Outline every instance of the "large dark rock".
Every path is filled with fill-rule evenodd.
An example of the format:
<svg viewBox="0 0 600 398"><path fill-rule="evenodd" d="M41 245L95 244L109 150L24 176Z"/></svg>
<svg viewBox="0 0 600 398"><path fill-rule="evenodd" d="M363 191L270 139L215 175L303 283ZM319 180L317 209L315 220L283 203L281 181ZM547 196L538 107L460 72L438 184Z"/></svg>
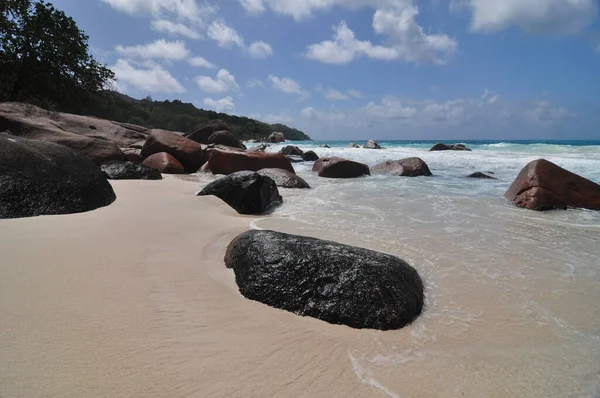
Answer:
<svg viewBox="0 0 600 398"><path fill-rule="evenodd" d="M361 144L355 143L349 143L347 146L347 147L352 148L361 148L360 145Z"/></svg>
<svg viewBox="0 0 600 398"><path fill-rule="evenodd" d="M504 196L513 202L516 206L541 211L555 209L563 209L568 207L600 210L600 185L564 169L544 159L540 159L530 163L522 170Z"/></svg>
<svg viewBox="0 0 600 398"><path fill-rule="evenodd" d="M198 143L203 144L208 144L209 138L215 133L219 131L228 131L233 132L232 128L228 125L220 120L216 120L209 124L195 129L183 135L184 136Z"/></svg>
<svg viewBox="0 0 600 398"><path fill-rule="evenodd" d="M122 150L125 156L126 160L131 162L138 163L142 163L144 159L142 155L141 154L141 149L131 148L126 148Z"/></svg>
<svg viewBox="0 0 600 398"><path fill-rule="evenodd" d="M274 143L281 143L285 142L285 137L283 133L279 132L274 132L267 138L267 142Z"/></svg>
<svg viewBox="0 0 600 398"><path fill-rule="evenodd" d="M495 180L497 178L488 175L481 172L476 172L467 176L467 178L480 179L493 179Z"/></svg>
<svg viewBox="0 0 600 398"><path fill-rule="evenodd" d="M417 177L418 176L431 176L432 174L427 164L421 159L417 157L416 157L393 161L387 161L373 167L371 170L373 174L381 174L399 176Z"/></svg>
<svg viewBox="0 0 600 398"><path fill-rule="evenodd" d="M0 218L13 218L85 212L109 205L116 199L114 191L102 172L89 158L63 145L35 140L29 140L3 133L0 137Z"/></svg>
<svg viewBox="0 0 600 398"><path fill-rule="evenodd" d="M327 158L322 158L315 162L312 171L317 172L320 177L333 178L354 178L366 175L370 175L370 171L368 166L364 164L352 161L337 157L329 157Z"/></svg>
<svg viewBox="0 0 600 398"><path fill-rule="evenodd" d="M463 144L457 144L449 145L442 143L437 143L429 150L432 151L446 151L450 150L459 151L472 151Z"/></svg>
<svg viewBox="0 0 600 398"><path fill-rule="evenodd" d="M301 155L304 161L315 161L319 160L319 157L313 150L305 152Z"/></svg>
<svg viewBox="0 0 600 398"><path fill-rule="evenodd" d="M282 203L282 199L277 188L276 184L271 178L262 176L255 172L251 171L242 171L230 175L217 180L206 186L197 196L206 196L213 195L221 199L241 214L253 214L258 215L263 214L272 207Z"/></svg>
<svg viewBox="0 0 600 398"><path fill-rule="evenodd" d="M164 152L169 154L179 161L183 166L186 172L193 173L199 170L204 163L204 151L201 145L176 133L163 130L152 130L141 152L142 156L145 158L155 154Z"/></svg>
<svg viewBox="0 0 600 398"><path fill-rule="evenodd" d="M161 152L150 156L144 160L143 165L157 170L162 173L167 174L185 174L185 170L182 164L175 158L169 154L165 152Z"/></svg>
<svg viewBox="0 0 600 398"><path fill-rule="evenodd" d="M237 148L245 150L246 146L242 142L240 139L231 132L226 130L218 131L212 134L208 139L207 143L210 144L222 145L230 147Z"/></svg>
<svg viewBox="0 0 600 398"><path fill-rule="evenodd" d="M115 162L113 163L108 163L101 166L102 173L103 171L109 180L157 180L163 179L161 173L157 170L148 166L131 162Z"/></svg>
<svg viewBox="0 0 600 398"><path fill-rule="evenodd" d="M268 177L274 180L278 187L291 188L310 189L309 184L305 180L298 176L286 170L269 168L270 169L262 169L257 172L261 175Z"/></svg>
<svg viewBox="0 0 600 398"><path fill-rule="evenodd" d="M240 171L257 171L266 168L277 168L287 170L295 174L293 166L287 158L282 154L233 152L234 151L224 151L215 149L210 154L207 167L215 174L221 174L228 175Z"/></svg>
<svg viewBox="0 0 600 398"><path fill-rule="evenodd" d="M385 330L401 328L413 322L422 312L424 300L424 290L422 281L416 270L399 258L370 250L348 246L333 242L269 231L250 231L240 235L230 243L225 256L225 264L234 270L240 291L246 298L301 315L314 317L335 324L341 324L356 328L369 328Z"/></svg>
<svg viewBox="0 0 600 398"><path fill-rule="evenodd" d="M299 148L297 146L293 146L289 145L281 149L281 153L282 153L288 156L302 156L304 152Z"/></svg>
<svg viewBox="0 0 600 398"><path fill-rule="evenodd" d="M368 140L364 146L365 149L385 149L382 147L377 143L373 140Z"/></svg>

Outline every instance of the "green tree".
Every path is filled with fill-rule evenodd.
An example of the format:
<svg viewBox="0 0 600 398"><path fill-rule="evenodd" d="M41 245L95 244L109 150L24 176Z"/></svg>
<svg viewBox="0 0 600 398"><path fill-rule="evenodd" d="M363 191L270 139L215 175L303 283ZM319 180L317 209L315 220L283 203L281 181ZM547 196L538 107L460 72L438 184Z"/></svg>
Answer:
<svg viewBox="0 0 600 398"><path fill-rule="evenodd" d="M63 109L75 107L103 89L106 85L114 79L114 73L99 63L89 54L88 37L77 26L76 22L49 3L38 0L0 0L0 82L0 100L21 101L34 103L48 108Z"/></svg>

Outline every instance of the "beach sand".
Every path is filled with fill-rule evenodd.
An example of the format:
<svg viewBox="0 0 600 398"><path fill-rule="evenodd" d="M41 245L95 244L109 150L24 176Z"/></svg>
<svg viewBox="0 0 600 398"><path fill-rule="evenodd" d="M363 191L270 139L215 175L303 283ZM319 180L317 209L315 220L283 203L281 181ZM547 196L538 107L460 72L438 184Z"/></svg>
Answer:
<svg viewBox="0 0 600 398"><path fill-rule="evenodd" d="M387 396L384 392L360 381L349 357L348 342L362 332L277 310L244 298L239 294L232 271L225 268L222 257L231 238L247 229L254 218L240 216L215 197L195 197L198 183L167 177L164 181L116 181L112 183L118 198L113 205L87 213L0 221L0 394L1 398L18 397L250 397Z"/></svg>

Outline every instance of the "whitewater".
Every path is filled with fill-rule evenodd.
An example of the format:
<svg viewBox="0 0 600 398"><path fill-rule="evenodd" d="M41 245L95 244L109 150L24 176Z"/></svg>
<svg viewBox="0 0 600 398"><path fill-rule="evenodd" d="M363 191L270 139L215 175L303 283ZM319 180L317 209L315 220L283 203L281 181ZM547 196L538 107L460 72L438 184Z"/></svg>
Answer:
<svg viewBox="0 0 600 398"><path fill-rule="evenodd" d="M271 217L253 221L253 227L308 235L386 252L403 258L418 269L426 284L426 310L415 323L401 330L388 332L362 331L355 333L348 349L348 360L360 381L395 397L600 397L600 229L600 212L584 210L553 211L541 213L514 207L502 196L521 169L532 160L543 158L600 184L600 141L494 142L480 141L464 142L473 152L428 152L434 142L378 142L388 149L375 150L347 148L349 141L325 142L332 148L320 148L321 142L293 142L304 151L313 150L321 157L338 156L373 166L384 161L418 156L428 164L434 177L412 177L374 176L345 180L320 179L311 171L312 163L294 163L297 173L312 186L311 190L281 190L285 202ZM476 171L491 173L498 180L476 180L465 177ZM285 144L268 147L268 152L278 152Z"/></svg>

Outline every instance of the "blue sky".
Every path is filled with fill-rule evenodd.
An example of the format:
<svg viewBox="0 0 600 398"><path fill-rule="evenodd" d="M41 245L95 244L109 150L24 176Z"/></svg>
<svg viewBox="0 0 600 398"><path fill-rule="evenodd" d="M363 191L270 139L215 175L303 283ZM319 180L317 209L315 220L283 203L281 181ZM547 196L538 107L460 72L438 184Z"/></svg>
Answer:
<svg viewBox="0 0 600 398"><path fill-rule="evenodd" d="M178 99L206 109L248 116L272 123L279 122L302 129L316 139L600 139L600 40L599 3L595 0L211 0L53 0L54 4L71 16L89 36L94 55L116 72L118 90L139 99L150 94L155 100Z"/></svg>

